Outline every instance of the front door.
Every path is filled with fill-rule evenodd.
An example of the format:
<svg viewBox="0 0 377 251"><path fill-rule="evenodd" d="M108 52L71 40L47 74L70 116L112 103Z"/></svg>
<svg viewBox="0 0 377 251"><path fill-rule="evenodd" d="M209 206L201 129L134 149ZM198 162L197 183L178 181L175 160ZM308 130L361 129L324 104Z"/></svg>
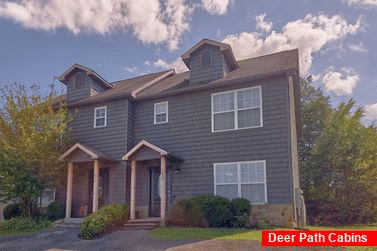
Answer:
<svg viewBox="0 0 377 251"><path fill-rule="evenodd" d="M99 191L98 208L100 208L107 204L109 204L109 170L108 168L104 168L99 170ZM93 191L94 175L94 171L93 169L89 169L88 176L89 181L88 184L88 207L87 211L88 213L92 213L93 209Z"/></svg>
<svg viewBox="0 0 377 251"><path fill-rule="evenodd" d="M150 179L150 184L149 188L150 192L149 211L149 216L152 217L160 217L160 205L161 201L160 196L160 190L161 182L160 169L159 167L157 168L151 168L149 177Z"/></svg>

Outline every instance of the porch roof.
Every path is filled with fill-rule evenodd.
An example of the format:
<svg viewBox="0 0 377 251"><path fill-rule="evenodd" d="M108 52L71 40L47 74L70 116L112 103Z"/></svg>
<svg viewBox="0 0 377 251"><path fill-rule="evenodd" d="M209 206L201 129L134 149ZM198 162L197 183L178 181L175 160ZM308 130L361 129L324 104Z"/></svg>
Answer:
<svg viewBox="0 0 377 251"><path fill-rule="evenodd" d="M153 144L152 144L145 140L141 140L140 142L129 151L122 157L122 160L131 160L136 159L141 157L136 155L139 155L137 154L144 153L143 159L141 160L154 159L157 157L164 156L166 156L176 161L183 161L180 158L173 156L170 154L165 150Z"/></svg>
<svg viewBox="0 0 377 251"><path fill-rule="evenodd" d="M119 161L112 158L106 154L103 153L99 151L81 143L77 143L74 145L69 149L62 155L57 159L60 161L68 160L72 160L75 151L77 150L84 153L92 160L97 159L113 162L119 162Z"/></svg>

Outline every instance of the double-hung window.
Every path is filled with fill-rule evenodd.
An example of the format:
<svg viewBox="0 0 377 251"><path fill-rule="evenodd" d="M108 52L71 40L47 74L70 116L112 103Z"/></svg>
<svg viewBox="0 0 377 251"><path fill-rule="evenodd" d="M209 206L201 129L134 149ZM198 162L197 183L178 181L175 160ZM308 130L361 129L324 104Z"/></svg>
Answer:
<svg viewBox="0 0 377 251"><path fill-rule="evenodd" d="M214 191L215 195L221 196L229 199L240 198L248 199L252 204L262 204L267 203L266 169L266 163L264 159L259 161L238 162L226 163L220 163L214 164Z"/></svg>
<svg viewBox="0 0 377 251"><path fill-rule="evenodd" d="M94 115L94 128L103 127L105 127L107 124L107 107L105 106L103 107L101 107L95 108Z"/></svg>
<svg viewBox="0 0 377 251"><path fill-rule="evenodd" d="M167 123L168 121L168 101L164 101L166 102L155 103L154 106L154 124Z"/></svg>
<svg viewBox="0 0 377 251"><path fill-rule="evenodd" d="M259 127L263 126L262 113L262 99L261 86L254 87L212 94L212 132L224 131Z"/></svg>

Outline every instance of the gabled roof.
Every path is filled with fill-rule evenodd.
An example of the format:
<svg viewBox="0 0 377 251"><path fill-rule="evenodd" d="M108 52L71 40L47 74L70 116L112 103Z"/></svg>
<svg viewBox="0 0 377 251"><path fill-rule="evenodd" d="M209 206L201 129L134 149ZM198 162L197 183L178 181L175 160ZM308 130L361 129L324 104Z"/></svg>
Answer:
<svg viewBox="0 0 377 251"><path fill-rule="evenodd" d="M101 159L111 161L117 161L115 160L109 156L101 152L90 147L80 143L77 143L69 149L62 155L58 158L59 161L63 161L67 159L69 155L75 151L75 150L79 149L87 154L90 158L95 159Z"/></svg>
<svg viewBox="0 0 377 251"><path fill-rule="evenodd" d="M190 63L192 55L197 50L204 45L209 45L213 46L218 47L220 51L224 56L226 61L232 70L238 68L238 65L236 60L234 56L230 45L216 41L208 39L204 39L194 46L181 56L184 62L189 69L190 67Z"/></svg>
<svg viewBox="0 0 377 251"><path fill-rule="evenodd" d="M270 76L277 73L282 73L290 71L296 75L299 76L298 67L299 62L298 51L299 50L296 49L290 50L262 56L241 61L238 61L239 68L230 72L223 78L204 84L190 84L188 80L190 76L190 72L181 73L163 80L157 84L139 93L139 94L136 98L143 99L149 97L154 97L160 95L166 95L176 93L201 90L202 89L214 88L223 84L234 83L238 81L242 81L246 78L250 80Z"/></svg>
<svg viewBox="0 0 377 251"><path fill-rule="evenodd" d="M194 85L189 83L190 71L176 74L171 70L148 74L130 79L118 81L111 83L113 88L87 98L69 104L74 106L106 101L118 99L118 98L133 97L137 100L159 97L170 95L203 90L208 88L212 89L223 85L234 84L243 81L249 81L266 77L276 74L285 74L288 72L299 77L299 61L298 50L294 49L248 59L246 60L238 61L239 68L227 73L225 77L208 83ZM194 46L191 50L196 49Z"/></svg>
<svg viewBox="0 0 377 251"><path fill-rule="evenodd" d="M108 88L112 88L112 85L109 83L103 78L93 70L89 68L76 63L76 64L73 65L61 75L58 78L62 83L67 84L67 78L74 70L78 69L85 72L88 76L91 76L97 79L102 84L106 87Z"/></svg>
<svg viewBox="0 0 377 251"><path fill-rule="evenodd" d="M148 142L144 140L142 140L134 147L122 157L122 160L127 160L137 151L144 146L145 146L155 151L161 155L159 156L163 156L168 155L168 152Z"/></svg>
<svg viewBox="0 0 377 251"><path fill-rule="evenodd" d="M113 88L97 94L93 96L77 101L69 105L82 105L97 102L101 102L129 96L133 96L134 97L140 92L147 88L152 86L163 79L174 75L174 70L169 70L160 72L148 74L130 79L118 81L111 83Z"/></svg>

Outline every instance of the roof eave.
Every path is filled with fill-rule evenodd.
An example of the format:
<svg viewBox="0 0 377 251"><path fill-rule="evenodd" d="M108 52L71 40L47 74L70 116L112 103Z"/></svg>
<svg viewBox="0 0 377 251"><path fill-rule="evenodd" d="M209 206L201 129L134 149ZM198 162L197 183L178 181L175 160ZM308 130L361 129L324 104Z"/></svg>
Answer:
<svg viewBox="0 0 377 251"><path fill-rule="evenodd" d="M91 100L91 97L85 99L70 103L68 105L69 108L93 104L110 101L125 98L132 98L132 96L130 92L126 92L128 93L115 94L115 95L108 96L101 98L96 98L95 100Z"/></svg>
<svg viewBox="0 0 377 251"><path fill-rule="evenodd" d="M58 77L58 80L65 84L67 84L67 78L70 73L77 68L83 71L88 75L93 77L100 81L103 85L109 88L112 88L112 85L103 78L97 73L89 68L86 67L76 63L70 67L62 74Z"/></svg>
<svg viewBox="0 0 377 251"><path fill-rule="evenodd" d="M297 69L293 68L283 70L266 73L242 77L234 79L223 79L214 81L206 84L198 85L193 86L193 87L182 90L173 90L160 93L136 97L134 101L141 101L158 98L164 97L172 95L177 95L199 91L204 90L217 88L239 84L250 81L255 81L261 79L277 77L283 75L290 74L297 75Z"/></svg>

